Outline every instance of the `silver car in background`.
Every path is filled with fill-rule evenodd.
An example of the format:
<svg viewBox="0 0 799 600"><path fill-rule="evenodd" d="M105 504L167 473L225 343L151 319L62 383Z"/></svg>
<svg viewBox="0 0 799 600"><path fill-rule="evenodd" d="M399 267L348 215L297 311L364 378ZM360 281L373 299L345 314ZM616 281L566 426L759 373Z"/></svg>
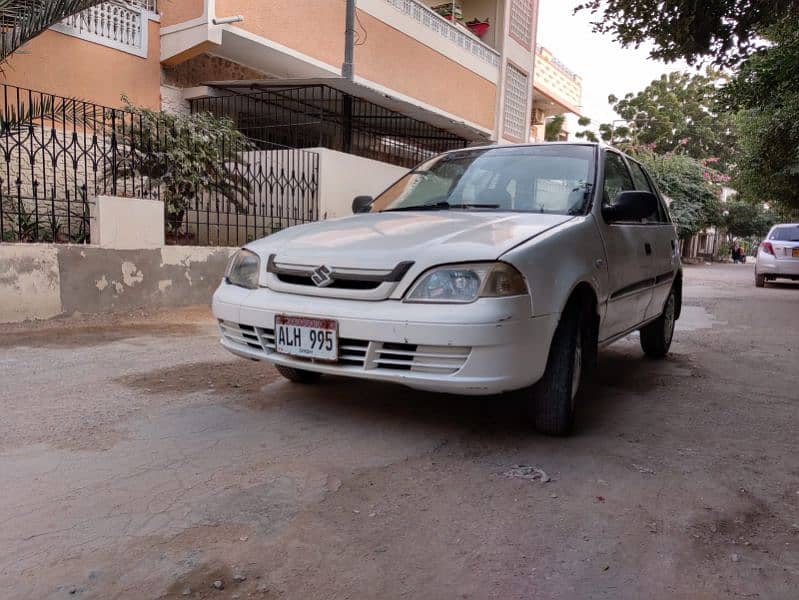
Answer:
<svg viewBox="0 0 799 600"><path fill-rule="evenodd" d="M781 278L799 280L799 223L774 225L766 238L759 246L755 266L755 283L757 287L764 287L766 282Z"/></svg>

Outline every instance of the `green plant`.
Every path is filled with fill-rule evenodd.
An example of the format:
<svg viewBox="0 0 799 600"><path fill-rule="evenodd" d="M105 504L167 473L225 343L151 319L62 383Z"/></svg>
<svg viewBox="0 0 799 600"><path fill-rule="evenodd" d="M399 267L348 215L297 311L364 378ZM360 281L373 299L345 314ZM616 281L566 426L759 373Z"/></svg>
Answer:
<svg viewBox="0 0 799 600"><path fill-rule="evenodd" d="M561 114L553 117L546 121L545 128L545 141L560 141L563 135L566 133L564 129L566 117Z"/></svg>
<svg viewBox="0 0 799 600"><path fill-rule="evenodd" d="M121 137L122 145L118 162L107 170L106 179L134 177L160 189L164 204L167 229L174 236L178 236L187 211L202 193L216 193L240 211L245 208L240 198L250 191L248 179L241 173L249 167L241 155L253 146L242 133L236 129L232 119L215 117L209 113L175 114L131 106L127 98L122 97L133 116L130 127L116 134Z"/></svg>
<svg viewBox="0 0 799 600"><path fill-rule="evenodd" d="M720 204L717 193L718 184L713 182L715 177L711 169L703 163L684 154L673 153L659 154L647 147L629 147L630 154L643 163L656 182L661 192L671 200L670 211L678 228L680 238L687 238L710 226L719 224L721 215Z"/></svg>

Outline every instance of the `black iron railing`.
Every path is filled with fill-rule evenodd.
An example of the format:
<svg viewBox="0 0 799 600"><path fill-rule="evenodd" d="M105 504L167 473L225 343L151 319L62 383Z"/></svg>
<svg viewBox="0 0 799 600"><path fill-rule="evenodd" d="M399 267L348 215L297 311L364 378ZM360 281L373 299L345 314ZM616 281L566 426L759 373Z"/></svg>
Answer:
<svg viewBox="0 0 799 600"><path fill-rule="evenodd" d="M469 141L453 133L325 85L302 85L282 88L238 88L236 92L228 89L224 95L191 100L191 109L196 112L209 112L217 116L231 118L239 129L257 144L268 147L272 144L295 148L323 147L409 168L444 151L466 147Z"/></svg>
<svg viewBox="0 0 799 600"><path fill-rule="evenodd" d="M56 242L89 243L95 198L101 195L159 199L164 197L163 171L153 167L163 153L166 136L148 130L141 114L9 85L1 85L0 94L0 242ZM166 209L167 240L172 243L212 245L238 245L292 225L318 219L318 155L257 140L258 151L239 152L236 148L220 148L219 153L238 181L234 192L222 191L216 181L187 191L185 205L179 210Z"/></svg>

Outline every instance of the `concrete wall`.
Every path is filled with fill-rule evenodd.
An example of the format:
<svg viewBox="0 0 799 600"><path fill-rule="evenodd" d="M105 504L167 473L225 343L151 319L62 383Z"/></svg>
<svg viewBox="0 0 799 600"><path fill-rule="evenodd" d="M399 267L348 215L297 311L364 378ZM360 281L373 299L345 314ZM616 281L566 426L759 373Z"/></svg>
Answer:
<svg viewBox="0 0 799 600"><path fill-rule="evenodd" d="M15 322L81 313L86 314L137 309L155 309L209 303L214 289L222 278L228 260L236 248L218 248L171 246L156 249L118 250L88 246L52 244L0 244L0 322Z"/></svg>
<svg viewBox="0 0 799 600"><path fill-rule="evenodd" d="M315 148L310 150L320 155L319 179L320 183L320 217L326 219L352 215L351 207L353 198L359 195L369 195L376 196L401 177L407 173L408 169L381 162L323 148Z"/></svg>

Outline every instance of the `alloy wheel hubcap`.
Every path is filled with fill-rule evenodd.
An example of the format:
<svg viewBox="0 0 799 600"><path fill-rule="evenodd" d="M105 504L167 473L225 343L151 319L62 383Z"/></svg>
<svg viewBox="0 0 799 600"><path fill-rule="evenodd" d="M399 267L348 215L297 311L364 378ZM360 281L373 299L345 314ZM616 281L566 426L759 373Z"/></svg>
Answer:
<svg viewBox="0 0 799 600"><path fill-rule="evenodd" d="M674 296L671 294L667 303L664 315L664 338L667 343L671 341L673 334L675 322L675 303Z"/></svg>
<svg viewBox="0 0 799 600"><path fill-rule="evenodd" d="M575 400L579 386L581 377L582 361L582 336L580 332L578 332L575 348L573 362L573 374L571 386L571 399L572 409L574 406Z"/></svg>

